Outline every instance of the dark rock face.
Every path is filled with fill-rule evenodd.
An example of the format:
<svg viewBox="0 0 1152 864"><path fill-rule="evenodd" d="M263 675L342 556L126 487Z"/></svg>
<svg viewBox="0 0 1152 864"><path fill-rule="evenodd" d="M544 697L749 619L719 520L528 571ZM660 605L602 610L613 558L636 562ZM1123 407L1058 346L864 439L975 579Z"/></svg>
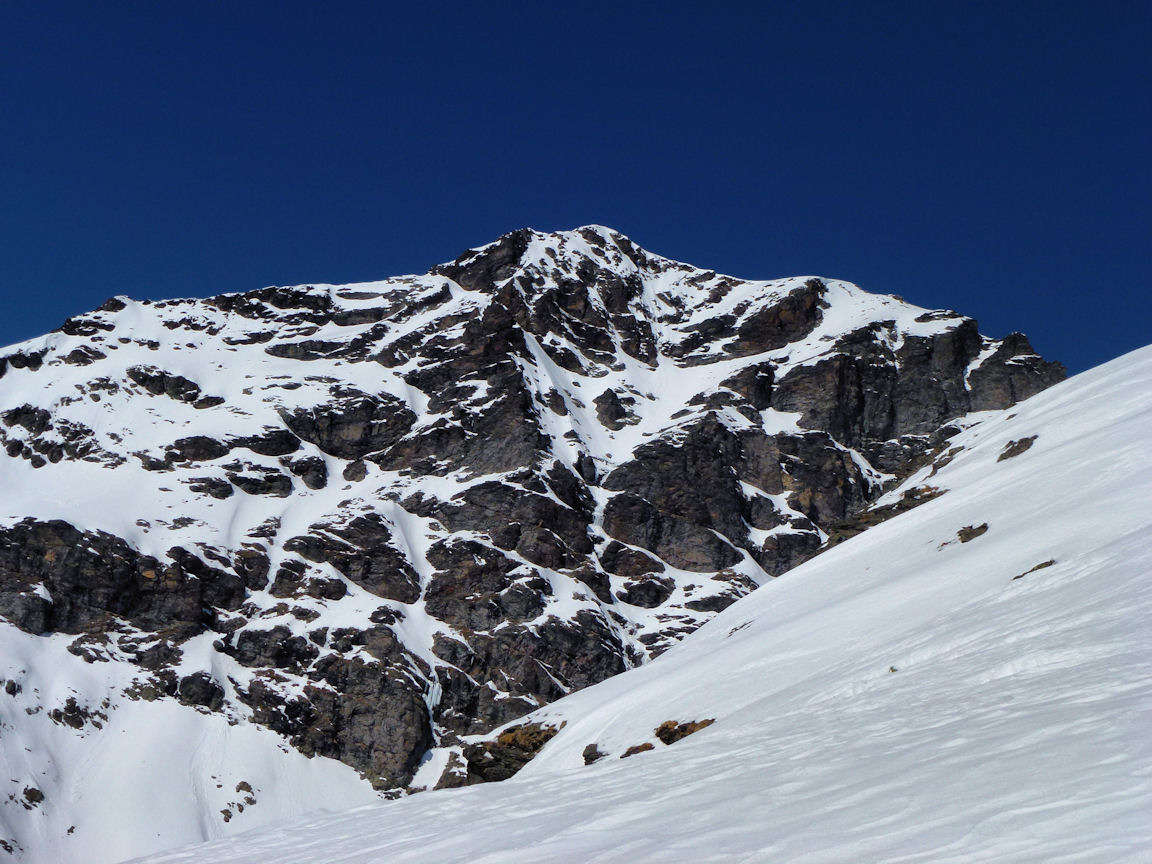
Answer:
<svg viewBox="0 0 1152 864"><path fill-rule="evenodd" d="M307 488L315 490L324 488L327 484L328 478L327 467L323 459L318 457L306 457L289 463L289 468L292 474L300 478Z"/></svg>
<svg viewBox="0 0 1152 864"><path fill-rule="evenodd" d="M372 396L358 391L342 392L333 401L305 411L296 411L283 417L290 430L302 439L317 445L323 452L346 459L358 459L371 453L385 449L399 439L411 426L416 416L398 400L385 394Z"/></svg>
<svg viewBox="0 0 1152 864"><path fill-rule="evenodd" d="M444 692L440 722L461 734L477 734L528 712L532 708L622 672L638 659L628 651L604 616L583 610L569 622L550 616L534 627L506 626L490 632L468 632L468 642L438 637L434 650L436 655L467 677L449 673L440 678ZM499 681L500 691L482 687L478 692L467 680Z"/></svg>
<svg viewBox="0 0 1152 864"><path fill-rule="evenodd" d="M296 452L301 446L300 439L286 429L276 429L272 428L259 435L243 436L231 442L231 446L244 447L258 454L269 456L284 456Z"/></svg>
<svg viewBox="0 0 1152 864"><path fill-rule="evenodd" d="M801 412L801 426L827 431L834 439L869 453L877 444L910 435L930 435L949 420L970 411L1005 408L1063 379L1065 372L1061 365L1041 360L1019 333L1008 337L984 363L969 369L980 353L983 342L972 319L961 319L955 328L931 337L908 337L895 353L884 344L885 322L848 334L837 343L838 353L811 366L797 367L776 384L770 405L777 410Z"/></svg>
<svg viewBox="0 0 1152 864"><path fill-rule="evenodd" d="M655 608L663 604L672 595L675 585L670 578L660 578L650 574L640 578L629 580L624 587L616 596L623 602L643 608Z"/></svg>
<svg viewBox="0 0 1152 864"><path fill-rule="evenodd" d="M194 462L218 459L228 454L231 448L228 444L216 440L208 436L198 435L179 439L173 443L169 449L171 454L171 461Z"/></svg>
<svg viewBox="0 0 1152 864"><path fill-rule="evenodd" d="M612 230L590 227L554 235L520 230L421 275L356 286L303 286L156 304L116 301L68 321L52 340L0 357L0 459L13 460L11 500L30 500L44 477L79 501L69 520L12 516L0 523L0 618L30 633L65 633L76 662L132 662L142 677L128 698L163 699L270 727L306 754L341 759L384 790L405 788L429 747L450 750L442 787L509 777L547 741L546 730L519 726L482 745L465 741L653 657L751 590L821 550L931 496L875 511L870 505L893 483L944 452L962 414L1006 407L1061 379L1063 369L1038 357L1022 335L987 340L969 318L878 300L847 284L810 278L750 283L653 256ZM213 648L246 671L243 683L187 667L185 641L208 632ZM837 304L866 312L836 331Z"/></svg>
<svg viewBox="0 0 1152 864"><path fill-rule="evenodd" d="M127 370L127 377L154 396L166 396L180 402L195 403L200 399L201 390L198 384L182 376L151 367L135 366Z"/></svg>
<svg viewBox="0 0 1152 864"><path fill-rule="evenodd" d="M212 620L210 609L235 610L245 597L244 585L236 575L213 567L183 548L172 548L166 562L138 553L119 538L100 532L82 532L64 521L38 522L30 518L0 532L0 615L23 630L34 633L50 632L79 633L108 627L113 616L124 618L139 628L186 637L202 631Z"/></svg>
<svg viewBox="0 0 1152 864"><path fill-rule="evenodd" d="M289 539L284 546L286 550L296 552L308 561L330 564L346 578L381 597L405 603L415 602L420 596L419 580L408 561L392 543L392 534L383 519L374 514L366 517L356 517L345 526L314 525L310 534Z"/></svg>
<svg viewBox="0 0 1152 864"><path fill-rule="evenodd" d="M318 649L303 637L291 635L291 631L284 625L267 630L245 629L240 632L234 648L226 651L242 664L251 667L267 667L297 671L304 668L318 656Z"/></svg>
<svg viewBox="0 0 1152 864"><path fill-rule="evenodd" d="M659 559L638 550L631 549L616 541L609 542L598 556L601 565L606 572L625 577L632 577L646 574L664 572L665 566Z"/></svg>
<svg viewBox="0 0 1152 864"><path fill-rule="evenodd" d="M434 512L452 530L489 530L493 542L498 548L515 551L532 563L556 569L572 568L593 549L587 533L590 514L582 509L583 501L577 501L578 509L558 504L554 497L502 483L493 482L474 485Z"/></svg>
<svg viewBox="0 0 1152 864"><path fill-rule="evenodd" d="M48 411L25 403L0 413L0 443L8 457L26 459L34 469L50 463L55 464L65 459L102 463L113 466L124 463L124 457L105 451L95 439L95 432L85 424L52 417Z"/></svg>
<svg viewBox="0 0 1152 864"><path fill-rule="evenodd" d="M426 607L433 616L462 631L484 630L494 627L510 615L505 605L510 605L520 621L534 616L543 610L534 592L524 592L532 599L523 601L515 588L518 574L525 580L532 580L531 570L509 559L497 550L473 541L451 544L439 543L428 552L428 561L438 569L432 576L425 594Z"/></svg>
<svg viewBox="0 0 1152 864"><path fill-rule="evenodd" d="M701 572L713 571L737 564L741 559L740 552L709 528L673 514L662 512L650 502L631 493L621 493L612 498L605 510L604 525L606 533L618 540L649 550L673 566L686 570Z"/></svg>
<svg viewBox="0 0 1152 864"><path fill-rule="evenodd" d="M1046 361L1036 354L1025 336L1019 333L1014 333L1006 337L987 361L973 370L970 379L973 394L971 410L978 411L1006 408L1041 391L1063 379L1066 373L1060 364Z"/></svg>
<svg viewBox="0 0 1152 864"><path fill-rule="evenodd" d="M269 495L282 498L290 495L293 489L292 481L289 477L277 471L265 471L258 473L231 473L227 475L232 484L243 491L251 495Z"/></svg>
<svg viewBox="0 0 1152 864"><path fill-rule="evenodd" d="M272 679L255 681L240 697L253 711L253 720L287 736L302 753L338 759L360 769L379 788L393 788L407 783L420 759L432 743L431 726L427 705L422 693L403 670L363 659L327 656L316 663L308 678L317 683L305 687L303 696L283 694Z"/></svg>
<svg viewBox="0 0 1152 864"><path fill-rule="evenodd" d="M743 527L741 523L742 495L732 466L739 460L740 446L738 438L712 414L701 422L689 428L686 435L676 442L661 440L635 449L632 459L607 476L603 484L605 489L625 491L646 499L663 512L678 516L695 525L712 528L730 537L740 537Z"/></svg>
<svg viewBox="0 0 1152 864"><path fill-rule="evenodd" d="M224 690L211 676L203 672L197 672L180 680L178 687L178 696L181 703L206 707L211 711L217 711L222 707L224 699Z"/></svg>
<svg viewBox="0 0 1152 864"><path fill-rule="evenodd" d="M744 499L732 465L739 459L739 438L710 415L678 442L657 441L636 449L633 460L616 469L603 481L605 489L622 491L609 502L604 515L605 532L620 541L649 550L673 566L692 571L715 571L736 564L742 557L731 541L726 543L720 534L739 544L746 538L743 521Z"/></svg>
<svg viewBox="0 0 1152 864"><path fill-rule="evenodd" d="M466 251L453 262L435 267L431 272L448 278L467 290L491 293L498 283L509 278L515 273L521 258L527 250L533 234L526 228L508 234L483 249Z"/></svg>
<svg viewBox="0 0 1152 864"><path fill-rule="evenodd" d="M496 782L514 776L560 729L539 724L524 724L504 731L493 741L465 747L464 754L467 761L468 783Z"/></svg>
<svg viewBox="0 0 1152 864"><path fill-rule="evenodd" d="M822 300L826 286L819 280L813 279L788 294L778 303L766 307L760 311L747 317L737 330L735 341L725 345L724 350L728 353L740 357L750 356L781 348L810 334L822 320Z"/></svg>

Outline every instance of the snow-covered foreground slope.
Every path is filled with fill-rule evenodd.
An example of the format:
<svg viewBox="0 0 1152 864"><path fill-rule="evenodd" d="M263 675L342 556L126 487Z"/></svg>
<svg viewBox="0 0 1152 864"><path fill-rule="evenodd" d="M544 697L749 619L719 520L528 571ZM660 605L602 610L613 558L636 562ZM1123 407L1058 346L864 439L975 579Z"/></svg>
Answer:
<svg viewBox="0 0 1152 864"><path fill-rule="evenodd" d="M1147 861L1152 847L1152 554L1152 352L1149 347L1079 376L963 432L951 443L964 448L929 478L927 469L904 484L944 489L946 493L813 559L732 606L656 661L563 699L529 718L565 726L521 773L508 782L435 792L148 858L153 864L182 862L617 861L802 861L806 862ZM714 724L667 747L653 736L659 723L714 719ZM591 743L607 756L586 767L582 754ZM655 749L620 760L623 750L646 741Z"/></svg>
<svg viewBox="0 0 1152 864"><path fill-rule="evenodd" d="M109 699L87 710L83 694L133 691L139 680L129 664L113 662L85 664L68 652L68 639L28 635L6 627L0 646L0 678L13 684L0 703L0 777L7 783L0 806L1 848L20 859L47 864L102 864L179 843L192 843L220 834L220 820L251 827L322 809L339 810L374 800L375 794L354 769L332 759L307 759L270 730L213 713L192 711L173 700ZM45 711L44 703L69 706ZM17 679L29 682L28 688L14 686Z"/></svg>

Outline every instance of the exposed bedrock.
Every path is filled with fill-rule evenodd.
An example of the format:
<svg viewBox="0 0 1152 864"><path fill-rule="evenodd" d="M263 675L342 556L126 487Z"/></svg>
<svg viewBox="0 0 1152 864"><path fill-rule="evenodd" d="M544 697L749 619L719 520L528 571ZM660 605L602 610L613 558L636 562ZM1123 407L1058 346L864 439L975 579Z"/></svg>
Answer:
<svg viewBox="0 0 1152 864"><path fill-rule="evenodd" d="M211 625L215 609L230 610L238 608L246 594L242 579L234 573L210 565L189 551L175 546L164 561L138 553L122 539L102 532L83 532L66 522L26 520L0 531L0 615L22 629L32 633L52 632L77 633L109 627L114 617L124 618L140 629L163 632L183 639Z"/></svg>
<svg viewBox="0 0 1152 864"><path fill-rule="evenodd" d="M935 493L926 487L898 507L874 508L879 495L944 452L969 412L1003 409L1063 378L1063 368L1038 356L1020 333L998 341L981 336L974 321L948 311L929 312L835 281L808 277L753 283L652 255L612 230L591 226L557 234L518 230L424 274L350 286L306 285L157 303L118 299L0 357L0 460L8 509L0 526L0 618L29 634L62 634L78 662L133 664L124 699L173 699L193 710L268 726L305 753L341 759L383 789L403 789L430 747L450 748L456 760L444 784L510 775L540 742L532 729L493 746L466 741L659 654L766 580Z"/></svg>

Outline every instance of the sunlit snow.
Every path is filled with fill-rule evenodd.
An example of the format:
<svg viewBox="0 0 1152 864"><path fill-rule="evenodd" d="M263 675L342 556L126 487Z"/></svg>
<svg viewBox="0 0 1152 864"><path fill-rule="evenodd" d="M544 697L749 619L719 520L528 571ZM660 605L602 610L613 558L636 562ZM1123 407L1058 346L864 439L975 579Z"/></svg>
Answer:
<svg viewBox="0 0 1152 864"><path fill-rule="evenodd" d="M427 793L146 858L151 864L293 862L718 862L934 862L1147 861L1152 845L1152 533L1152 347L1120 358L970 427L951 442L965 449L931 478L926 470L904 486L935 485L946 493L827 552L741 600L656 661L547 706L532 719L566 726L518 776L503 783ZM668 747L656 741L652 730L666 720L715 719L716 723ZM1020 455L1000 461L1008 443L1035 434L1036 444ZM587 767L581 754L592 743L608 755ZM647 741L656 749L621 760L624 749ZM964 543L965 528L988 528Z"/></svg>

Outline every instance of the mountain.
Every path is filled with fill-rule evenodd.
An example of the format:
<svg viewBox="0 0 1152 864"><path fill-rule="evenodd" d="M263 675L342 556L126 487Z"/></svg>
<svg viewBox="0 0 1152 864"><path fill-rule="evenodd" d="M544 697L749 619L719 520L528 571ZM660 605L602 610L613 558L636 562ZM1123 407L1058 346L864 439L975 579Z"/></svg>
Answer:
<svg viewBox="0 0 1152 864"><path fill-rule="evenodd" d="M937 497L808 561L725 610L653 662L564 698L520 722L556 733L519 774L506 782L435 792L148 858L148 864L254 864L258 862L606 862L927 862L1146 861L1152 842L1152 656L1152 547L1147 530L1152 487L1152 348L1146 348L1072 379L953 437L950 463L922 469L903 485L934 484Z"/></svg>
<svg viewBox="0 0 1152 864"><path fill-rule="evenodd" d="M961 430L1061 380L1064 369L1037 356L1022 335L988 340L970 319L826 279L739 280L649 254L615 231L594 226L557 234L517 231L420 275L349 286L301 286L154 304L117 298L0 357L0 618L0 715L10 796L0 809L0 838L18 857L103 862L410 790L496 779L519 766L493 767L483 735L555 700L647 662L757 587L823 550L938 494L932 483L889 490L929 464L944 465Z"/></svg>

